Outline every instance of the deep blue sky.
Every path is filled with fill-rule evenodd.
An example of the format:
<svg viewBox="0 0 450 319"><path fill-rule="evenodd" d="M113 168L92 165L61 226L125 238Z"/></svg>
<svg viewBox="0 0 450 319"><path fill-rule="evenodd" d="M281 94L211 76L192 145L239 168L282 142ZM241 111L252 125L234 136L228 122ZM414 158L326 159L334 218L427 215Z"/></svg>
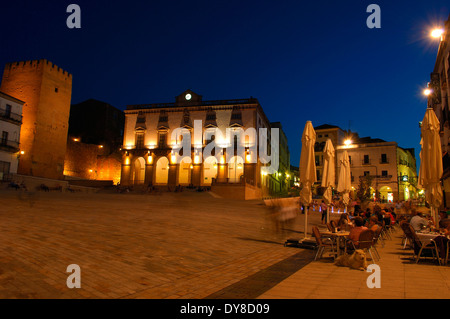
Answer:
<svg viewBox="0 0 450 319"><path fill-rule="evenodd" d="M131 104L170 102L184 90L191 89L207 100L257 97L270 121L280 121L288 137L292 165L298 165L301 145L301 135L306 121L311 120L314 126L327 123L358 132L360 136L369 136L397 142L404 148L414 147L418 159L420 132L418 125L425 113L426 101L421 92L428 80L434 65L438 44L427 36L433 25L443 24L450 12L450 1L380 1L376 0L312 1L247 1L243 0L167 1L54 1L18 1L0 4L0 28L1 32L0 69L8 62L46 58L73 74L72 104L92 98L104 101L122 109ZM68 29L66 8L71 2L81 6L81 29ZM368 29L366 8L371 2L381 6L381 29Z"/></svg>

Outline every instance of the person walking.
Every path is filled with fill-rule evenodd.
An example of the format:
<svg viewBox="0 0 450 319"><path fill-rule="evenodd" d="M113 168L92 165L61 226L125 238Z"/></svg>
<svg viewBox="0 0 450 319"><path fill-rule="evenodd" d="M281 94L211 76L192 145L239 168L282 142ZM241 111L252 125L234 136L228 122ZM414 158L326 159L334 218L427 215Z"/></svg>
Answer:
<svg viewBox="0 0 450 319"><path fill-rule="evenodd" d="M326 224L327 222L327 211L328 207L324 201L323 199L320 207L321 207L322 218L321 219L322 224Z"/></svg>

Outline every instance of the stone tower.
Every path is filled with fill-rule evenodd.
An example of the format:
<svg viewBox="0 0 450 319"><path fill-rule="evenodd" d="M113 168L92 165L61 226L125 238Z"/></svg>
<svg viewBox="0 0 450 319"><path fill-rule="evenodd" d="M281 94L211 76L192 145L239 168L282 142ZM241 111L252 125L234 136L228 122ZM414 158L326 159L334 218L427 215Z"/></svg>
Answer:
<svg viewBox="0 0 450 319"><path fill-rule="evenodd" d="M28 175L53 179L64 179L63 172L66 148L72 89L72 75L45 59L31 61L15 62L6 64L0 88L1 91L25 102L23 109L23 120L20 137L20 150L25 152L19 158L18 174Z"/></svg>

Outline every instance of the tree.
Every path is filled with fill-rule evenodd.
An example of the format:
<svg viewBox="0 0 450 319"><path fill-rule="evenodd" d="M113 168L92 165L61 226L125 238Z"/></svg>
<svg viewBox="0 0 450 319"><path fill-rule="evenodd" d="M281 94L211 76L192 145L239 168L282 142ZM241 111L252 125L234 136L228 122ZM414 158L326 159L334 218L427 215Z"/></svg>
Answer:
<svg viewBox="0 0 450 319"><path fill-rule="evenodd" d="M361 202L362 203L370 200L371 198L371 191L372 179L374 179L370 176L369 175L365 176L360 176L359 181L358 187L357 189L356 196Z"/></svg>

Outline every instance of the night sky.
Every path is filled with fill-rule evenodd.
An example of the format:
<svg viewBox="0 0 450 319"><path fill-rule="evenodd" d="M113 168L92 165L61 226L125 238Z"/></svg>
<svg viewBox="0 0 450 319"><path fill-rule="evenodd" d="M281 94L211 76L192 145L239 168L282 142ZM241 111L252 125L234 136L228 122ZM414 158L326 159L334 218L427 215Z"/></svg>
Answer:
<svg viewBox="0 0 450 319"><path fill-rule="evenodd" d="M1 32L0 71L7 62L42 59L47 59L73 74L72 104L91 98L103 101L122 109L131 104L174 102L175 97L188 88L201 95L204 100L229 99L257 97L270 121L280 121L288 137L292 165L299 165L301 136L306 121L311 120L314 126L328 123L358 132L361 137L368 136L396 142L403 148L415 147L418 159L420 148L420 130L418 124L425 114L426 99L421 95L434 66L439 41L429 38L429 32L433 27L444 23L450 13L450 1L380 1L376 0L314 1L247 1L243 0L167 1L53 1L2 1L0 5L0 28ZM67 7L71 2L81 6L81 29L70 29L66 27ZM381 29L369 29L366 25L367 5L377 3L381 9Z"/></svg>

